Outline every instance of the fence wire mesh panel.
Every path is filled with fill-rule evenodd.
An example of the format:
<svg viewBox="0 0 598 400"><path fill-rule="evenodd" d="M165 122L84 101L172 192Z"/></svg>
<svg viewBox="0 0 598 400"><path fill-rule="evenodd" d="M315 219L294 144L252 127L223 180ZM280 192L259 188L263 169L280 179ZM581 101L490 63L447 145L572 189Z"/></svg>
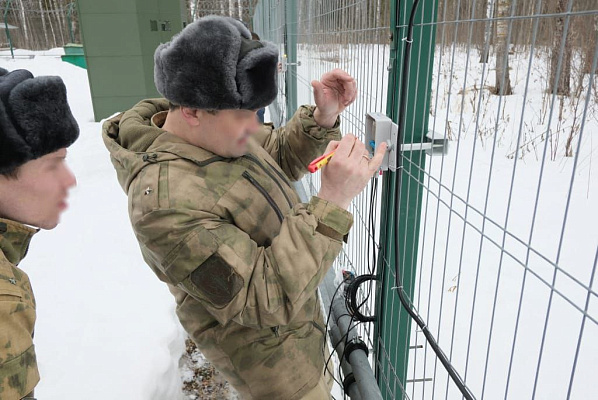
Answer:
<svg viewBox="0 0 598 400"><path fill-rule="evenodd" d="M296 51L294 43L288 43L288 33L289 25L287 22L287 10L286 5L283 1L275 0L261 0L256 6L252 21L255 32L262 38L278 45L280 56L280 65L278 77L278 94L276 100L269 106L271 121L278 127L283 125L288 119L288 114L289 110L287 106L288 102L295 104L296 96L293 91L287 97L287 90L289 86L289 77L287 48L293 47L290 49L293 53ZM290 112L295 112L292 108Z"/></svg>
<svg viewBox="0 0 598 400"><path fill-rule="evenodd" d="M356 80L359 90L358 99L340 116L343 133L352 133L363 141L365 137L365 112L385 112L387 99L385 94L388 83L389 32L390 5L383 1L350 1L328 0L329 1L264 2L257 6L269 4L277 9L286 8L286 15L296 19L284 21L291 29L285 29L287 42L296 42L296 55L292 58L287 55L282 57L282 69L287 81L296 82L296 104L314 104L311 80L318 80L327 72L339 67L351 74ZM354 227L342 254L335 265L337 276L335 296L344 296L343 282L341 271L348 271L354 276L375 274L376 256L378 249L379 192L379 186L375 179L352 204L350 210L354 216ZM373 315L375 299L373 281L361 287L356 298L363 315ZM370 349L374 349L374 338L373 323L361 324L354 320L352 325L367 344ZM320 175L317 173L304 178L307 194L316 195L320 185ZM332 350L335 356L342 356L341 344ZM258 12L254 18L255 27L262 14ZM288 106L292 109L286 116L292 115L295 107ZM272 113L273 118L278 113Z"/></svg>
<svg viewBox="0 0 598 400"><path fill-rule="evenodd" d="M365 143L365 113L370 112L386 112L386 89L388 82L389 39L390 5L383 1L347 1L331 0L326 1L298 1L297 6L299 11L297 32L298 38L298 60L302 63L297 68L298 94L299 104L314 104L311 82L336 67L345 70L356 79L359 92L356 100L341 116L342 133L352 133ZM349 271L357 277L376 274L376 259L379 247L378 232L380 209L380 186L376 178L353 202L349 209L354 216L354 225L345 247L335 266L337 273L336 284L341 286L335 295L344 296L340 271ZM375 298L375 285L373 281L363 284L355 299L361 313L367 316L374 315ZM375 349L374 324L355 321L352 324L370 349ZM310 194L316 195L320 185L320 174L313 174L304 180ZM341 359L344 352L341 345L334 349Z"/></svg>
<svg viewBox="0 0 598 400"><path fill-rule="evenodd" d="M299 10L298 27L298 59L302 63L297 68L298 94L299 104L314 104L311 80L319 80L325 73L335 68L344 69L356 79L359 91L357 99L341 116L341 126L344 134L351 133L365 142L365 112L385 112L386 106L385 88L388 83L389 31L388 27L389 15L388 3L378 1L348 1L330 0L326 1L300 1L297 5ZM376 273L376 255L378 251L379 191L378 180L373 180L365 190L354 200L349 209L354 216L354 225L345 247L335 266L337 273L337 284L342 283L341 270L349 271L356 276ZM374 315L374 282L363 284L357 298L361 313L367 316ZM375 348L373 323L355 323L354 325L370 349ZM320 186L320 172L304 178L309 194L316 195ZM343 296L342 285L336 296Z"/></svg>
<svg viewBox="0 0 598 400"><path fill-rule="evenodd" d="M477 398L550 399L593 398L598 387L592 367L598 360L598 314L595 277L598 243L596 201L598 186L591 167L595 154L598 109L596 89L598 5L595 1L477 0L438 1L437 22L428 23L416 19L415 30L432 24L436 30L432 77L421 76L412 68L407 85L421 85L431 78L431 98L427 131L450 141L448 154L426 157L425 167L403 152L402 164L411 186L403 185L399 198L416 196L415 207L421 207L421 230L404 233L403 246L418 243L417 252L398 248L400 264L416 265L414 291L411 300L455 368ZM397 370L408 369L404 397L430 399L462 397L416 325L412 327L409 356ZM411 135L414 111L407 108L406 138ZM413 57L418 57L419 46L415 40ZM418 102L409 98L412 92L408 91L407 106ZM406 345L397 339L396 346Z"/></svg>
<svg viewBox="0 0 598 400"><path fill-rule="evenodd" d="M249 25L254 14L258 1L256 0L239 0L235 1L221 0L186 0L187 10L191 20L195 20L208 15L217 15L233 17Z"/></svg>

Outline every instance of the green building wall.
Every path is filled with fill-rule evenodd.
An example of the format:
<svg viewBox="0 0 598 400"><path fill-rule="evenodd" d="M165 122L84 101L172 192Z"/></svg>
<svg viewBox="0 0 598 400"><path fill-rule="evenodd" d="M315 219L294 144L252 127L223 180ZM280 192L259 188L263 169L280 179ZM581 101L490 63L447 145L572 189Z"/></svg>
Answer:
<svg viewBox="0 0 598 400"><path fill-rule="evenodd" d="M184 4L182 0L78 0L79 18L87 64L87 68L93 104L95 120L99 121L117 112L126 110L143 98L160 97L153 82L153 55L157 45L168 41L186 25Z"/></svg>

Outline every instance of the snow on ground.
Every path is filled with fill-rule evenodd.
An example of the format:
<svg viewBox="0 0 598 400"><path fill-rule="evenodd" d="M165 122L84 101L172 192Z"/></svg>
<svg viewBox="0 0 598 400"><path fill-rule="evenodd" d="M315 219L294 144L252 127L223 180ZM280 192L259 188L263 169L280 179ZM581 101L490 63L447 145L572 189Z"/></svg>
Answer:
<svg viewBox="0 0 598 400"><path fill-rule="evenodd" d="M61 61L62 48L44 52L17 51L15 60L10 59L10 52L0 52L0 66L10 70L27 68L35 75L60 75L65 82L71 107L81 129L80 139L69 149L68 162L78 180L78 185L70 194L70 207L63 216L61 224L54 231L42 231L34 237L28 256L20 266L30 275L37 302L38 319L36 324L35 343L42 380L35 391L39 399L98 399L162 400L182 398L178 361L185 348L185 336L174 313L174 301L167 289L144 263L128 219L126 197L118 184L100 133L100 124L94 122L86 70ZM22 57L31 54L34 58Z"/></svg>

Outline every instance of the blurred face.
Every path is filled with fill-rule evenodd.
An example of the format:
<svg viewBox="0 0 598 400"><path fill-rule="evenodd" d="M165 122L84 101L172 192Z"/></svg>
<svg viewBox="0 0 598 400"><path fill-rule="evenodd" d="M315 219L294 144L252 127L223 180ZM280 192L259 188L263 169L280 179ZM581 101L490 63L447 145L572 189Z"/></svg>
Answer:
<svg viewBox="0 0 598 400"><path fill-rule="evenodd" d="M224 157L233 158L239 157L247 153L248 149L248 141L251 135L257 132L261 126L256 114L258 110L222 110L213 115L203 110L197 110L199 123L197 130L194 134L194 142L198 141L197 145L211 151L216 154Z"/></svg>
<svg viewBox="0 0 598 400"><path fill-rule="evenodd" d="M67 208L68 190L77 184L73 174L67 166L65 160L67 152L64 148L38 159L30 161L20 167L17 180L0 176L0 217L46 229L53 229L59 222L61 213Z"/></svg>

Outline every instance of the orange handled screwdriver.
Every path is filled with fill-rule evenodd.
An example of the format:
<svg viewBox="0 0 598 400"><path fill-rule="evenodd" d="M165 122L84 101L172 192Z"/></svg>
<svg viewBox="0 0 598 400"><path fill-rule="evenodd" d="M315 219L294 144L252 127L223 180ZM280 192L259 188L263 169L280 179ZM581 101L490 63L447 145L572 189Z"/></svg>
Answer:
<svg viewBox="0 0 598 400"><path fill-rule="evenodd" d="M308 172L313 173L320 169L324 166L328 164L333 155L334 155L335 151L332 151L319 157L313 160L308 166Z"/></svg>

